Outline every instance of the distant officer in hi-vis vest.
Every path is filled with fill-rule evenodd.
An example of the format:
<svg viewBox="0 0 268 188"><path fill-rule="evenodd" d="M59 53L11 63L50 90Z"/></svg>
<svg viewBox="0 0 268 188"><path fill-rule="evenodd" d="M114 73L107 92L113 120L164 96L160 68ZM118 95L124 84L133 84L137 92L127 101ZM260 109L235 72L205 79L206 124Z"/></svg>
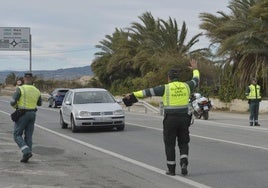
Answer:
<svg viewBox="0 0 268 188"><path fill-rule="evenodd" d="M190 67L193 71L193 76L192 80L185 82L179 82L179 72L175 69L171 69L168 73L168 84L158 86L134 92L125 96L123 100L126 106L130 106L134 103L138 101L137 98L141 98L155 96L162 96L164 108L163 131L163 138L165 146L165 150L168 170L165 174L173 176L176 174L176 158L175 153L176 138L177 140L180 153L180 157L181 175L187 175L188 173L187 167L188 163L189 145L190 140L189 131L189 127L191 123L191 118L192 116L189 108L189 99L194 89L198 86L200 74L197 68L197 60L190 60L191 67Z"/></svg>
<svg viewBox="0 0 268 188"><path fill-rule="evenodd" d="M42 104L41 94L39 90L33 85L33 80L32 73L25 73L24 78L23 77L24 84L18 87L13 95L10 105L15 108L18 109L23 112L23 115L15 122L13 135L15 141L21 150L23 154L21 161L21 162L26 163L28 162L29 158L33 157L32 156L32 138L36 116L37 106L41 106ZM24 138L23 136L24 133Z"/></svg>
<svg viewBox="0 0 268 188"><path fill-rule="evenodd" d="M252 82L249 86L247 86L245 94L248 100L249 106L250 115L249 120L249 125L252 126L260 126L259 121L258 123L259 107L261 99L261 88L257 83L257 79L253 77Z"/></svg>

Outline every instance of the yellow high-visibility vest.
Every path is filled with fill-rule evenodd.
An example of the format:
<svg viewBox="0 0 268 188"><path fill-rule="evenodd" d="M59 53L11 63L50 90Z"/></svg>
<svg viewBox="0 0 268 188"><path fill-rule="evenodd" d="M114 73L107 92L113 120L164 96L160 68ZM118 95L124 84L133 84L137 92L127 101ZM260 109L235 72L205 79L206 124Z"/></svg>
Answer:
<svg viewBox="0 0 268 188"><path fill-rule="evenodd" d="M23 109L35 109L37 105L37 102L41 94L39 90L34 86L33 85L29 85L25 84L26 85L19 86L21 93L20 100L19 98L18 104L18 108Z"/></svg>
<svg viewBox="0 0 268 188"><path fill-rule="evenodd" d="M260 86L258 85L257 84L255 88L255 85L251 84L252 85L249 85L250 92L248 96L246 96L248 100L249 99L261 99L260 90Z"/></svg>
<svg viewBox="0 0 268 188"><path fill-rule="evenodd" d="M169 109L181 108L184 107L184 108L188 106L189 102L190 90L189 86L186 83L182 82L172 82L170 83L165 85L165 94L164 94L162 99L163 99L164 108L166 109L170 108Z"/></svg>

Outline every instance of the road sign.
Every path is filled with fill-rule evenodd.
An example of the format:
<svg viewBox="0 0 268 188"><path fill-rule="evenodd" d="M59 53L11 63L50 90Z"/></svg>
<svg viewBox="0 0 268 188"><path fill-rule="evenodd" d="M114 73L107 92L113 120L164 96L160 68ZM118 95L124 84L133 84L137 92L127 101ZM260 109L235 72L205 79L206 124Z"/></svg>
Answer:
<svg viewBox="0 0 268 188"><path fill-rule="evenodd" d="M29 51L30 49L31 44L30 39L30 28L24 27L0 27L0 51Z"/></svg>

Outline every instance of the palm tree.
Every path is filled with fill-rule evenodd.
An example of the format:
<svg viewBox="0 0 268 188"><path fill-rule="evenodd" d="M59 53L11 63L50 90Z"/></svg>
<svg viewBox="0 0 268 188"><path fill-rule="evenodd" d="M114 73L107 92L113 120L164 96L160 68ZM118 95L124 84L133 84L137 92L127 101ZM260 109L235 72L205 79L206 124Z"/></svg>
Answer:
<svg viewBox="0 0 268 188"><path fill-rule="evenodd" d="M190 50L193 45L196 44L201 33L194 36L188 43L186 42L187 32L187 27L184 21L182 25L181 30L178 29L178 25L176 21L169 18L167 22L162 19L154 19L151 13L147 12L138 18L143 22L141 23L134 22L129 29L131 32L131 39L138 44L138 48L137 53L134 59L135 66L139 67L143 77L144 76L152 71L157 73L160 69L162 73L167 70L162 68L173 66L183 61L180 60L192 52ZM176 60L172 58L163 59L162 56L169 57L176 57Z"/></svg>
<svg viewBox="0 0 268 188"><path fill-rule="evenodd" d="M99 77L100 81L105 83L106 87L115 87L111 85L121 83L127 86L134 85L138 87L142 85L133 83L139 83L137 80L142 77L147 77L143 81L145 86L150 86L161 83L166 82L166 73L169 68L173 66L182 67L187 60L187 55L193 53L193 54L201 50L190 51L194 44L196 44L201 33L196 35L186 43L187 33L187 28L185 23L182 24L181 30L179 30L176 20L172 20L171 18L167 21L160 19L154 19L151 13L147 12L139 17L141 23L136 22L132 23L130 27L125 29L116 29L112 36L106 35L105 40L100 41L100 45L96 45L96 47L102 50L94 55L98 56L92 64L92 69L97 76Z"/></svg>
<svg viewBox="0 0 268 188"><path fill-rule="evenodd" d="M248 84L251 77L263 77L262 72L263 69L267 64L268 47L267 12L265 9L261 9L260 5L268 7L267 4L267 0L232 0L228 6L231 11L230 15L218 11L219 17L206 13L201 13L200 16L203 22L200 26L202 29L206 30L206 34L211 40L211 44L220 44L216 54L221 57L226 57L225 64L230 64L233 68L231 72L232 75L237 76L236 80L236 84L241 90Z"/></svg>
<svg viewBox="0 0 268 188"><path fill-rule="evenodd" d="M97 48L101 49L101 51L94 53L97 57L92 64L92 69L99 78L101 82L103 82L108 88L110 84L111 84L113 80L117 79L117 77L124 78L127 73L123 72L126 68L126 67L130 68L128 64L125 65L123 64L129 62L129 54L131 54L130 48L127 48L129 42L128 41L128 33L125 32L121 29L116 29L112 36L108 35L106 35L106 39L103 40L99 42L101 44L96 45L96 49Z"/></svg>

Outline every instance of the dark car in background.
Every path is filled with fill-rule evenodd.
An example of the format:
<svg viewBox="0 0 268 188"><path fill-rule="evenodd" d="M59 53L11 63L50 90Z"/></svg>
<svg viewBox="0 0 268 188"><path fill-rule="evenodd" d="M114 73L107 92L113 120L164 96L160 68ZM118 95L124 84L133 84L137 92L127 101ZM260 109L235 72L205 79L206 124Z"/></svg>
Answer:
<svg viewBox="0 0 268 188"><path fill-rule="evenodd" d="M57 107L61 106L66 93L69 91L69 88L57 88L50 93L50 97L48 99L48 106L51 107L57 108Z"/></svg>

